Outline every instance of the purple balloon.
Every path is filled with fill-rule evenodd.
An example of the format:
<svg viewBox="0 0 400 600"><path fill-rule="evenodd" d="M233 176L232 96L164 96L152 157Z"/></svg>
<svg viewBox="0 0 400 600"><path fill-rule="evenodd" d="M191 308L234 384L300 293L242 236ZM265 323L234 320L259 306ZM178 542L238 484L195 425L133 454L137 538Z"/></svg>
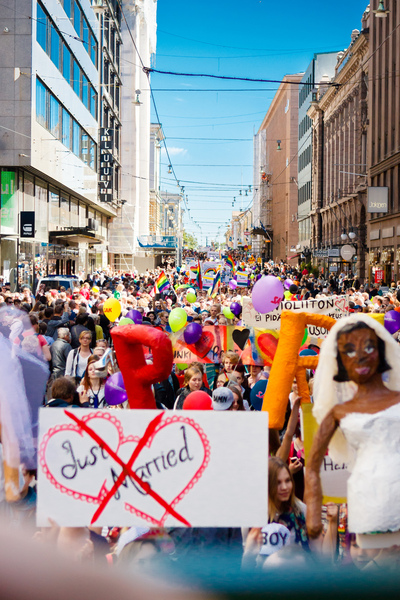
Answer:
<svg viewBox="0 0 400 600"><path fill-rule="evenodd" d="M233 278L230 282L229 280L229 284L228 284L231 290L232 288L232 290L236 289L237 285L237 283Z"/></svg>
<svg viewBox="0 0 400 600"><path fill-rule="evenodd" d="M202 333L202 326L198 323L191 323L185 328L184 333L184 339L187 344L193 344L197 342L201 337Z"/></svg>
<svg viewBox="0 0 400 600"><path fill-rule="evenodd" d="M234 302L230 305L230 309L232 313L236 316L239 316L242 311L242 307L238 302Z"/></svg>
<svg viewBox="0 0 400 600"><path fill-rule="evenodd" d="M108 405L117 405L121 404L126 401L128 397L121 372L117 372L110 376L107 380L105 386L105 399Z"/></svg>
<svg viewBox="0 0 400 600"><path fill-rule="evenodd" d="M142 324L143 322L143 317L141 313L137 310L133 309L130 309L126 315L126 318L129 318L133 320L135 324Z"/></svg>
<svg viewBox="0 0 400 600"><path fill-rule="evenodd" d="M284 287L288 289L290 288L290 287L294 282L290 279L286 279L284 282Z"/></svg>
<svg viewBox="0 0 400 600"><path fill-rule="evenodd" d="M270 312L276 308L282 300L284 295L284 288L280 280L274 276L268 275L257 281L252 290L252 303L256 311L262 314L265 314Z"/></svg>
<svg viewBox="0 0 400 600"><path fill-rule="evenodd" d="M260 278L261 280L262 274L260 273L256 275L256 280L257 282Z"/></svg>
<svg viewBox="0 0 400 600"><path fill-rule="evenodd" d="M384 318L384 325L387 331L391 334L393 334L397 332L400 328L400 313L394 310L392 310L385 313Z"/></svg>

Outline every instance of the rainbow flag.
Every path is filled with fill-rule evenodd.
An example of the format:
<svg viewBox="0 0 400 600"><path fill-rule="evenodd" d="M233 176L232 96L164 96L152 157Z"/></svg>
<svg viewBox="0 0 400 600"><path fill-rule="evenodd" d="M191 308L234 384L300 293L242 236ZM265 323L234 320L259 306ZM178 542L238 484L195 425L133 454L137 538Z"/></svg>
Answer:
<svg viewBox="0 0 400 600"><path fill-rule="evenodd" d="M162 271L157 279L155 283L155 285L158 291L158 293L160 293L171 285L164 271Z"/></svg>
<svg viewBox="0 0 400 600"><path fill-rule="evenodd" d="M212 286L210 287L208 291L208 295L213 298L217 295L218 289L220 285L221 281L221 270L219 266L215 275Z"/></svg>
<svg viewBox="0 0 400 600"><path fill-rule="evenodd" d="M231 255L228 255L227 259L226 257L225 260L226 264L231 267L231 268L234 272L236 265L236 264Z"/></svg>
<svg viewBox="0 0 400 600"><path fill-rule="evenodd" d="M198 263L199 264L190 266L190 271L196 275L196 283L201 291L202 289L202 279L200 262L198 260Z"/></svg>

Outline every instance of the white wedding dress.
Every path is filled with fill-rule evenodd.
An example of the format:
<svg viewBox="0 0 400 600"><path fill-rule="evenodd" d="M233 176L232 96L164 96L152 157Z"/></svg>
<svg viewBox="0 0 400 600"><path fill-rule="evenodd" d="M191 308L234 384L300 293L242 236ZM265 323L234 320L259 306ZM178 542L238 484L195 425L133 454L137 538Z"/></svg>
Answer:
<svg viewBox="0 0 400 600"><path fill-rule="evenodd" d="M340 427L345 436L348 443L354 452L355 458L348 484L348 528L351 533L365 534L370 533L396 531L400 530L400 404L395 404L387 409L374 414L352 413L341 419Z"/></svg>

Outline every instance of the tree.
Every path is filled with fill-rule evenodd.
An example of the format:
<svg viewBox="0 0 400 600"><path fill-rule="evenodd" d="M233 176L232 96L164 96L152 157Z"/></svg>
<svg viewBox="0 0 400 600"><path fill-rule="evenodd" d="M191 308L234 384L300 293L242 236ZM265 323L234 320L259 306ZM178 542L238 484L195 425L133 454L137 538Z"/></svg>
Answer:
<svg viewBox="0 0 400 600"><path fill-rule="evenodd" d="M185 248L192 249L197 249L198 247L198 242L196 238L193 234L187 233L184 229L183 232L183 245Z"/></svg>

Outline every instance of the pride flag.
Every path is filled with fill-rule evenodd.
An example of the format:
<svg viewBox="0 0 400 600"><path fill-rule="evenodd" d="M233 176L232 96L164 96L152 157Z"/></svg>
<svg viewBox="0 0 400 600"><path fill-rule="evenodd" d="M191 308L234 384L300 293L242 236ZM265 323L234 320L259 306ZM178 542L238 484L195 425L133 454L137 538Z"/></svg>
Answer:
<svg viewBox="0 0 400 600"><path fill-rule="evenodd" d="M196 276L196 283L201 291L202 289L202 279L200 262L198 260L198 264L196 265L192 265L190 268L191 272L195 274Z"/></svg>
<svg viewBox="0 0 400 600"><path fill-rule="evenodd" d="M155 283L155 284L159 294L160 293L164 290L170 286L170 284L168 279L164 271L162 271L157 279Z"/></svg>
<svg viewBox="0 0 400 600"><path fill-rule="evenodd" d="M233 270L235 270L236 263L235 262L231 256L232 255L228 255L227 259L226 257L225 260L226 264Z"/></svg>
<svg viewBox="0 0 400 600"><path fill-rule="evenodd" d="M221 281L221 271L219 266L215 275L212 286L210 287L207 294L213 298L217 295L218 289L220 285Z"/></svg>

